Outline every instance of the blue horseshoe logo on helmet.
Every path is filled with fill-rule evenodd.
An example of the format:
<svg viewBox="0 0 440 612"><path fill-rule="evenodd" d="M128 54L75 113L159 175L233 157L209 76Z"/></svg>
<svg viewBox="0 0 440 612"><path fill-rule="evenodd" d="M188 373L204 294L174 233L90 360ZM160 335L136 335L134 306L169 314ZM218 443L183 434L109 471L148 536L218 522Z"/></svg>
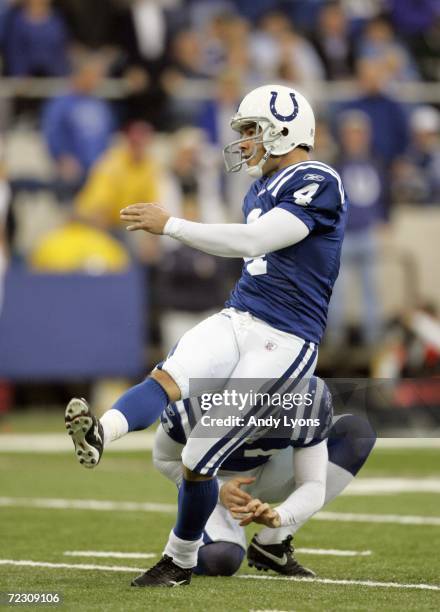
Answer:
<svg viewBox="0 0 440 612"><path fill-rule="evenodd" d="M298 103L294 94L292 93L289 94L293 104L293 112L289 115L282 115L278 113L275 106L278 95L277 91L271 91L270 109L275 118L280 121L285 122L292 121L297 116L299 109Z"/></svg>

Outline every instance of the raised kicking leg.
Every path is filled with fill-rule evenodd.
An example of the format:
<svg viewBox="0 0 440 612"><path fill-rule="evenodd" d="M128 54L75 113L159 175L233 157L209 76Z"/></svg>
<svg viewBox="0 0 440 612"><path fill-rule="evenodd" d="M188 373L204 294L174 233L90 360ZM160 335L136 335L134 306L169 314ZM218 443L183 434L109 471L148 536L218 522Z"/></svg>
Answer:
<svg viewBox="0 0 440 612"><path fill-rule="evenodd" d="M111 442L132 431L145 429L155 422L170 401L177 401L180 397L180 390L167 372L155 369L146 380L130 389L118 399L114 406L99 419L94 415L85 399L81 398L73 398L67 406L65 413L65 423L68 434L72 437L75 449L75 454L81 464L87 468L93 468L99 463L105 447Z"/></svg>
<svg viewBox="0 0 440 612"><path fill-rule="evenodd" d="M146 429L154 423L169 403L189 396L189 380L198 380L201 387L193 390L196 394L212 390L209 385L219 384L230 375L239 358L231 320L220 313L203 321L185 334L163 364L157 367L144 381L130 389L121 396L110 410L99 419L93 414L86 400L79 398L73 398L66 407L65 416L66 428L74 444L76 457L85 468L93 468L99 463L105 447L112 442L133 431Z"/></svg>

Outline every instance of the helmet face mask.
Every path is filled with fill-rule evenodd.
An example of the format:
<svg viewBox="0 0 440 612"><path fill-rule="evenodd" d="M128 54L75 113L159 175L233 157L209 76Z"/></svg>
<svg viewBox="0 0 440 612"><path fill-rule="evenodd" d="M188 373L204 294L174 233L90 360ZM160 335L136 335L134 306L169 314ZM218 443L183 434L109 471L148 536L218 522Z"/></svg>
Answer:
<svg viewBox="0 0 440 612"><path fill-rule="evenodd" d="M243 165L254 159L258 153L258 145L262 144L265 151L270 150L271 144L279 137L279 133L275 131L275 126L264 117L254 117L238 118L234 117L231 122L233 129L239 132L244 131L246 127L255 127L255 134L251 136L244 136L232 142L224 147L223 154L225 164L227 172L237 172L241 170ZM243 150L241 145L247 142L252 142L254 146L251 154L245 157L243 155Z"/></svg>
<svg viewBox="0 0 440 612"><path fill-rule="evenodd" d="M248 125L256 125L256 135L242 137L226 146L223 152L227 172L238 172L243 166L256 157L258 150L256 145L262 145L265 152L263 156L256 165L247 166L246 171L252 176L257 178L263 174L263 167L270 156L277 157L284 156L299 146L303 146L310 150L314 147L315 120L312 108L306 99L298 91L283 85L267 85L255 89L245 96L240 104L237 113L231 118L231 127L236 131L242 132ZM254 149L250 155L243 157L242 144L249 141L254 141Z"/></svg>

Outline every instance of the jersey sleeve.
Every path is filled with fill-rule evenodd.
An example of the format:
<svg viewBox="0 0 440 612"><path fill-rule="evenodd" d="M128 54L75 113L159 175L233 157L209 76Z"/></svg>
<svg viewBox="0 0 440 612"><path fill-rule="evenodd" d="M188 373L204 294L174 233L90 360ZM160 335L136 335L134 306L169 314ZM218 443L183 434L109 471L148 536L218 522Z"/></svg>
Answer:
<svg viewBox="0 0 440 612"><path fill-rule="evenodd" d="M276 199L275 206L282 208L296 216L307 226L310 232L323 233L332 230L337 224L342 213L345 209L345 196L341 180L336 171L327 171L313 168L297 172L283 184L279 188L275 187L273 194Z"/></svg>

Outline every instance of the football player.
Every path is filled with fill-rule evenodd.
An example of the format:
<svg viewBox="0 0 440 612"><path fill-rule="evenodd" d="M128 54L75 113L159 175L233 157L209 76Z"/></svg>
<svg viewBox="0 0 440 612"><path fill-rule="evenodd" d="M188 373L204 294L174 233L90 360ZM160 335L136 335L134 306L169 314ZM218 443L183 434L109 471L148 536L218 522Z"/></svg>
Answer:
<svg viewBox="0 0 440 612"><path fill-rule="evenodd" d="M349 414L333 417L331 394L326 384L320 378L312 377L308 385L313 392L315 410L320 422L319 427L292 428L281 437L266 436L253 441L247 441L226 459L218 473L220 491L219 500L206 525L194 572L198 574L230 576L238 570L245 555L246 547L245 525L253 521L266 525L251 541L247 550L248 564L259 569L272 570L283 575L313 577L315 572L302 566L295 558L291 542L293 536L312 515L342 492L362 467L375 444L375 433L366 419ZM183 476L181 458L182 450L193 427L203 414L199 398L169 405L161 416L161 423L156 431L153 455L154 464L162 474L180 486ZM133 581L142 586L151 577L148 572ZM272 510L266 502L282 503ZM234 520L228 510L232 510L241 521ZM326 452L322 452L323 447L328 447L328 460Z"/></svg>
<svg viewBox="0 0 440 612"><path fill-rule="evenodd" d="M244 257L243 272L223 311L203 321L183 336L161 367L156 367L146 380L127 391L98 422L84 400L73 398L66 409L66 426L72 437L78 459L86 467L93 467L99 462L105 445L133 430L145 429L156 420L169 403L219 390L233 391L239 379L271 379L265 387L270 395L285 389L292 379L298 381L313 374L320 342L325 328L329 299L337 276L347 211L347 204L341 179L335 170L323 163L309 160L314 145L315 121L311 105L298 91L281 85L269 85L255 89L245 96L230 124L241 136L224 149L227 171L237 171L244 167L255 180L245 197L243 208L245 224L200 224L172 217L158 204L133 204L120 212L130 231L142 230L154 234L164 234L202 251L224 257ZM200 421L191 432L182 454L183 478L179 493L177 522L168 540L165 564L161 561L160 572L151 570L151 587L160 582L158 574L173 574L175 584L187 583L187 568L195 565L205 526L217 503L218 495L217 471L225 460L250 436L260 434L248 430L239 433L236 427L227 428L217 437L204 437ZM241 416L267 417L273 408L260 401L246 406ZM229 410L223 405L216 408L219 417Z"/></svg>

